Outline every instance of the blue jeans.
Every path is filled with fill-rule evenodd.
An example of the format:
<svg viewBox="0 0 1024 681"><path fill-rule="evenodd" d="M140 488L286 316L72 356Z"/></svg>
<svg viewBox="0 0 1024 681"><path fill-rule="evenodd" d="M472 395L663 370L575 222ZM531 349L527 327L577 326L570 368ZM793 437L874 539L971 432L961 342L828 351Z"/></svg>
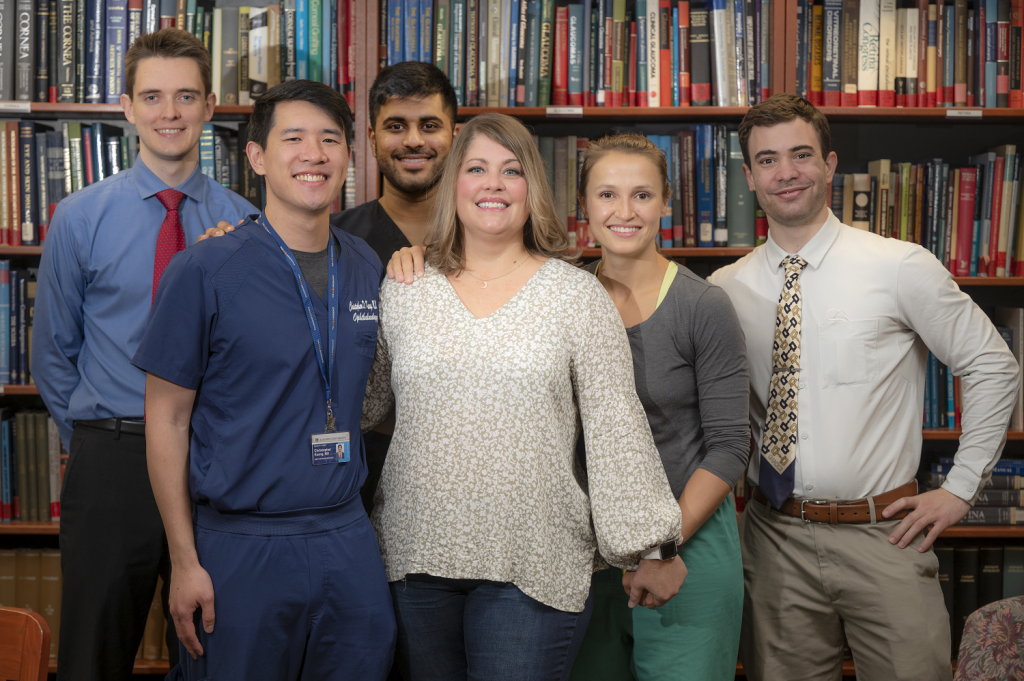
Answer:
<svg viewBox="0 0 1024 681"><path fill-rule="evenodd" d="M483 580L443 578L414 573L402 581L390 583L398 628L397 663L406 681L559 681L567 679L590 618L593 602L592 590L581 613L563 612L529 597L513 584Z"/></svg>

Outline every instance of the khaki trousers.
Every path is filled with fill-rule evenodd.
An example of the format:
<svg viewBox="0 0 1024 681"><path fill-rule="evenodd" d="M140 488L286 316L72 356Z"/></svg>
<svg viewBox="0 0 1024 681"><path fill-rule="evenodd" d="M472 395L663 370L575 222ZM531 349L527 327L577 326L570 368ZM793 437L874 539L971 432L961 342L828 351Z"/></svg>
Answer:
<svg viewBox="0 0 1024 681"><path fill-rule="evenodd" d="M840 680L844 632L853 654L858 681L951 681L949 621L937 576L938 562L933 551L917 552L924 535L920 535L904 550L888 543L888 536L900 521L881 521L875 524L818 525L779 513L751 499L741 520L740 540L744 566L745 593L740 652L747 678L753 681Z"/></svg>

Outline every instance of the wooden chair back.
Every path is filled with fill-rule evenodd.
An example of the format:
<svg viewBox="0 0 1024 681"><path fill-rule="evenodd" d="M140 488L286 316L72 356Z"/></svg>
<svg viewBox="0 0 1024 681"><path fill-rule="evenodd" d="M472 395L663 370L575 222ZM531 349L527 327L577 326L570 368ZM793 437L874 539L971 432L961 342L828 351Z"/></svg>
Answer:
<svg viewBox="0 0 1024 681"><path fill-rule="evenodd" d="M0 681L47 681L51 635L48 625L41 615L30 610L10 607L0 607Z"/></svg>

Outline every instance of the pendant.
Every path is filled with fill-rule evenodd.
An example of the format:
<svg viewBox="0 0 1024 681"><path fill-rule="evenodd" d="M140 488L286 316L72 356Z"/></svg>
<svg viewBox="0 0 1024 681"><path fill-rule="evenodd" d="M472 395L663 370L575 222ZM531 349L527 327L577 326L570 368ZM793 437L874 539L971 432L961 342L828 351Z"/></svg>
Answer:
<svg viewBox="0 0 1024 681"><path fill-rule="evenodd" d="M483 281L481 287L482 289L486 289L487 287L487 282L485 281Z"/></svg>

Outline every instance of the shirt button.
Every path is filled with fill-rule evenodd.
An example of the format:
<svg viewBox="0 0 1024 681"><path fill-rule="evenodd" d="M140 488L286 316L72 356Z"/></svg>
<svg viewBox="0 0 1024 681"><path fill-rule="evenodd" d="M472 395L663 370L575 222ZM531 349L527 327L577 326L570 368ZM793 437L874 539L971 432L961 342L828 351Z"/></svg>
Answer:
<svg viewBox="0 0 1024 681"><path fill-rule="evenodd" d="M974 491L974 487L972 486L968 486L967 488L969 492L973 492Z"/></svg>
<svg viewBox="0 0 1024 681"><path fill-rule="evenodd" d="M805 489L809 491L813 489L813 485L808 484L808 485L805 486Z"/></svg>
<svg viewBox="0 0 1024 681"><path fill-rule="evenodd" d="M806 383L804 381L800 381L799 383L799 387L800 389L804 389L806 387Z"/></svg>
<svg viewBox="0 0 1024 681"><path fill-rule="evenodd" d="M809 437L807 433L803 433L802 435L801 433L801 439L805 440Z"/></svg>

